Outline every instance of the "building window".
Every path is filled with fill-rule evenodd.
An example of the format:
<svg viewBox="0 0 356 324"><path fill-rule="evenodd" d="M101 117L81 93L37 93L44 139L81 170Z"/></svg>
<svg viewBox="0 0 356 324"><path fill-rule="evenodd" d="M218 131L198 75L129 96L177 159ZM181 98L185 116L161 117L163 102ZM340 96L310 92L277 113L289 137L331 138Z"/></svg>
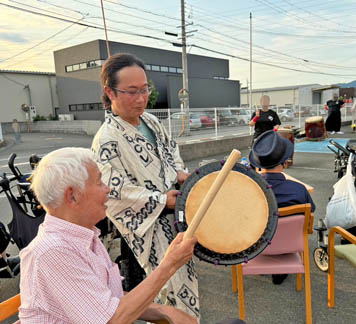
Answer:
<svg viewBox="0 0 356 324"><path fill-rule="evenodd" d="M168 72L169 71L168 66L161 66L161 72Z"/></svg>
<svg viewBox="0 0 356 324"><path fill-rule="evenodd" d="M102 108L102 103L87 103L83 104L73 104L69 105L69 111L88 111L101 110Z"/></svg>
<svg viewBox="0 0 356 324"><path fill-rule="evenodd" d="M182 74L183 72L182 68L177 68L177 73Z"/></svg>
<svg viewBox="0 0 356 324"><path fill-rule="evenodd" d="M152 70L151 69L151 65L149 64L145 64L145 69L148 71Z"/></svg>
<svg viewBox="0 0 356 324"><path fill-rule="evenodd" d="M172 73L177 73L177 68L175 67L169 67L169 72Z"/></svg>
<svg viewBox="0 0 356 324"><path fill-rule="evenodd" d="M93 60L85 62L83 62L71 65L65 66L65 70L66 72L70 72L92 68L98 67L103 65L105 61L106 60L97 59L99 60Z"/></svg>
<svg viewBox="0 0 356 324"><path fill-rule="evenodd" d="M151 66L152 70L153 71L160 71L160 66L154 65Z"/></svg>

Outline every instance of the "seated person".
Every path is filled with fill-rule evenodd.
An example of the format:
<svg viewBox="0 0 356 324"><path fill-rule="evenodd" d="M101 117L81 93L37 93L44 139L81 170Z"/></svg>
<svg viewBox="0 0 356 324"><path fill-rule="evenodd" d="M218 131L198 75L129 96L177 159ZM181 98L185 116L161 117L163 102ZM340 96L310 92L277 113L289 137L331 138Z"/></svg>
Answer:
<svg viewBox="0 0 356 324"><path fill-rule="evenodd" d="M315 209L315 205L309 193L304 185L286 178L282 173L284 168L284 164L293 152L293 144L288 140L279 136L277 132L272 130L264 133L257 138L253 146L249 156L250 164L256 168L261 168L261 174L272 187L279 208L300 204L311 203L311 210L313 213ZM274 274L272 277L272 282L277 285L282 283L287 278L288 274Z"/></svg>
<svg viewBox="0 0 356 324"><path fill-rule="evenodd" d="M293 144L288 140L280 136L272 130L264 133L257 138L253 146L249 156L249 160L251 165L256 168L261 168L261 174L271 186L277 200L278 208L300 204L311 203L311 210L313 213L315 209L315 205L309 193L303 184L287 179L282 173L284 168L284 164L293 152Z"/></svg>
<svg viewBox="0 0 356 324"><path fill-rule="evenodd" d="M139 285L127 294L123 292L121 282L122 278L117 265L111 261L104 246L98 238L99 231L94 225L106 217L106 204L109 187L101 181L101 174L93 160L89 149L79 148L63 148L50 153L42 159L35 170L31 187L47 213L36 237L29 245L20 252L21 264L21 305L19 311L19 317L22 324L31 323L96 323L133 323L137 318L148 321L162 319L172 323L197 324L197 319L173 307L155 304L152 301L166 282L178 269L192 258L196 238L182 240L183 233L179 233L169 247L160 265Z"/></svg>

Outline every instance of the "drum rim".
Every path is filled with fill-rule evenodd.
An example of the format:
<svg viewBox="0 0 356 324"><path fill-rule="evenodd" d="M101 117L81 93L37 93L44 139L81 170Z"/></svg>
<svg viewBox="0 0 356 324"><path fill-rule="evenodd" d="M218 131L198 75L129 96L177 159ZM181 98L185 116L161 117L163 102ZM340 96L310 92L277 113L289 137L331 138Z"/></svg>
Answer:
<svg viewBox="0 0 356 324"><path fill-rule="evenodd" d="M245 263L257 256L259 254L270 244L276 230L278 222L278 209L275 197L271 187L264 178L252 169L241 164L237 163L232 169L252 178L259 186L265 194L269 211L267 225L262 235L257 242L245 250L237 253L229 254L224 254L211 251L198 243L195 245L194 253L196 257L209 263L223 265L233 265L245 262ZM223 162L212 162L199 168L189 176L181 187L180 194L177 198L175 212L175 221L176 227L179 232L185 231L187 229L187 225L185 217L185 203L190 191L197 181L198 181L206 175L216 171L222 170ZM181 220L183 214L183 222Z"/></svg>

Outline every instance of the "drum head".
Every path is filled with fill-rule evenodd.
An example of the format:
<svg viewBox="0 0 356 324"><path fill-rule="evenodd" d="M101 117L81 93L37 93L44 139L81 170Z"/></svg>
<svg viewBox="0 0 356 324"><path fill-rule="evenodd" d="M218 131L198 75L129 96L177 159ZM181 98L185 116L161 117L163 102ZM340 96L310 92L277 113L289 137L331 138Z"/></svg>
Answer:
<svg viewBox="0 0 356 324"><path fill-rule="evenodd" d="M248 261L263 251L273 237L278 221L278 208L273 193L264 179L254 171L240 164L236 164L226 179L195 233L198 240L195 250L195 255L201 259L211 263L229 265ZM175 214L178 230L184 231L191 222L203 199L217 176L218 172L222 167L221 162L213 162L202 167L190 175L181 188L181 195L177 197Z"/></svg>
<svg viewBox="0 0 356 324"><path fill-rule="evenodd" d="M310 117L306 119L306 122L309 123L315 123L319 122L323 120L323 117L321 116L312 116L314 117Z"/></svg>

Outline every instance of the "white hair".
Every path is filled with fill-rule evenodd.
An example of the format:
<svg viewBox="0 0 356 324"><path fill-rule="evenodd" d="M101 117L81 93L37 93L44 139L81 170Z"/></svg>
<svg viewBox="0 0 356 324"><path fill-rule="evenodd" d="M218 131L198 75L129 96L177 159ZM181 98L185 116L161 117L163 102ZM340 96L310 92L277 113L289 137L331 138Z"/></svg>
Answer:
<svg viewBox="0 0 356 324"><path fill-rule="evenodd" d="M74 187L84 189L86 180L88 179L87 165L94 162L92 152L88 148L70 147L62 148L51 152L41 159L33 173L31 188L34 192L39 202L45 207L49 206L54 207L58 207L63 201L65 190L69 187Z"/></svg>

